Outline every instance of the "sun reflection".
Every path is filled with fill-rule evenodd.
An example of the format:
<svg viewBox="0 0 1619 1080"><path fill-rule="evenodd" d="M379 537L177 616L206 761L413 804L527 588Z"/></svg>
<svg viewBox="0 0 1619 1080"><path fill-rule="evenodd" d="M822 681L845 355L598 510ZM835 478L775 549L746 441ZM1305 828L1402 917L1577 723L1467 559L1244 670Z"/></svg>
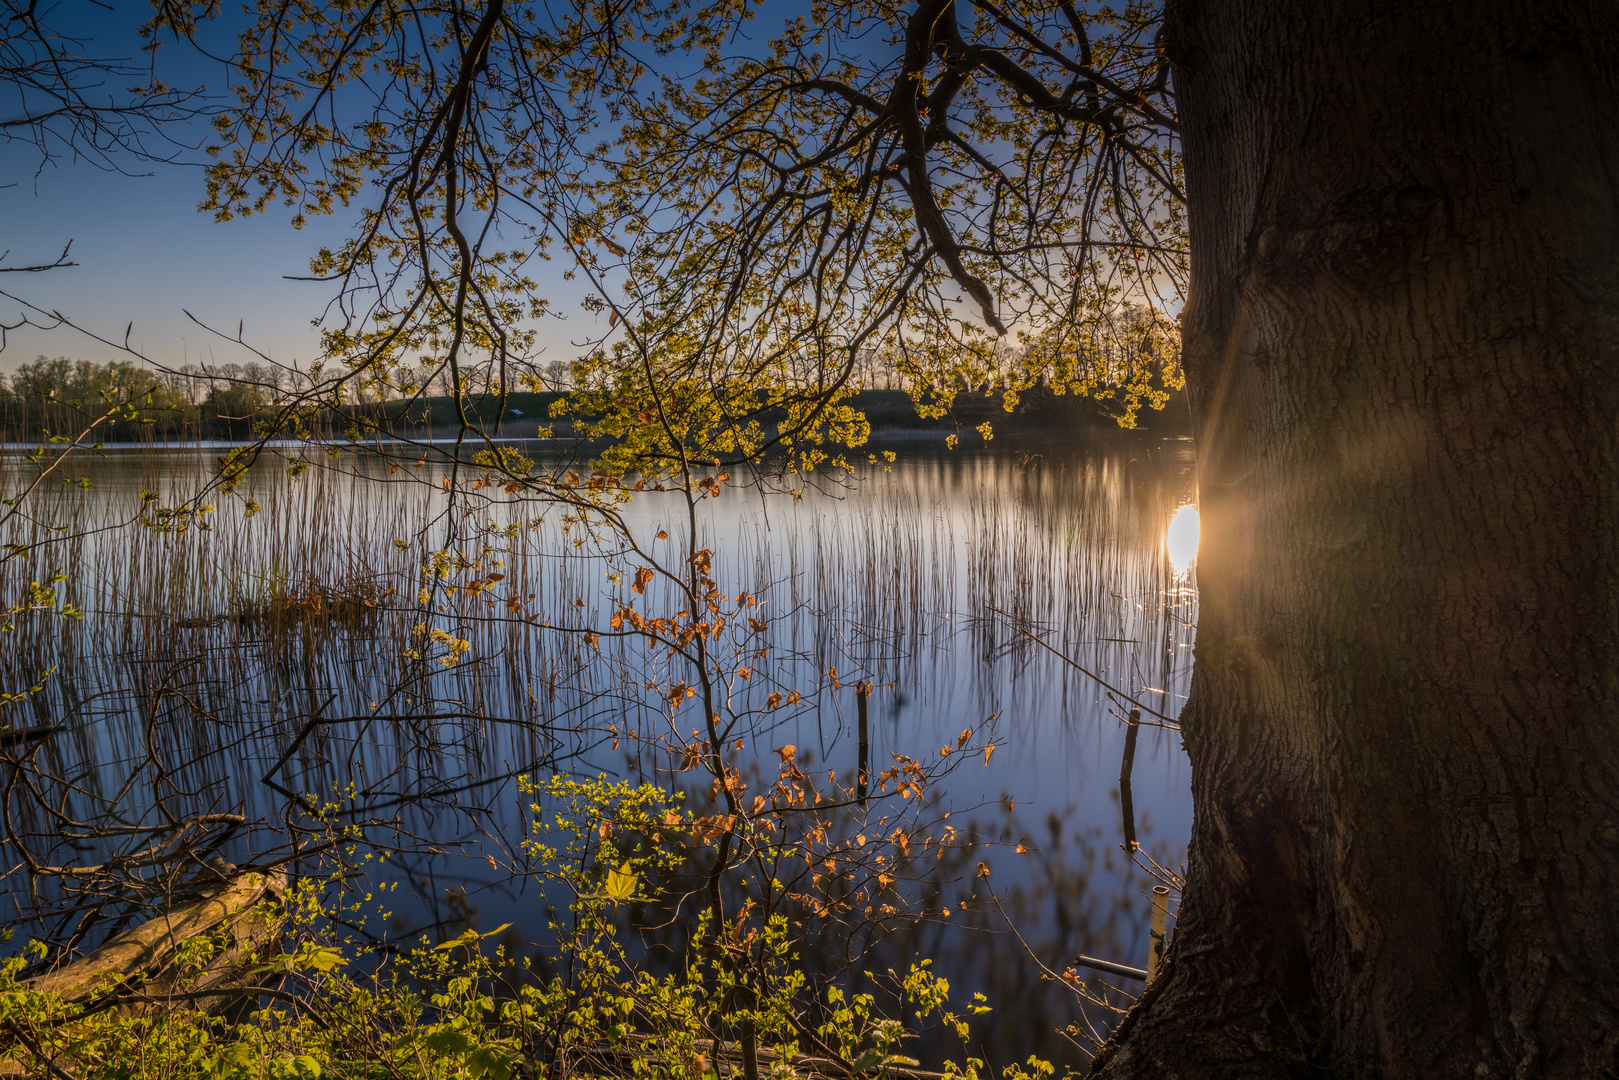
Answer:
<svg viewBox="0 0 1619 1080"><path fill-rule="evenodd" d="M1200 522L1198 508L1191 503L1181 507L1175 512L1168 529L1165 542L1166 550L1176 577L1184 577L1197 555L1200 533Z"/></svg>

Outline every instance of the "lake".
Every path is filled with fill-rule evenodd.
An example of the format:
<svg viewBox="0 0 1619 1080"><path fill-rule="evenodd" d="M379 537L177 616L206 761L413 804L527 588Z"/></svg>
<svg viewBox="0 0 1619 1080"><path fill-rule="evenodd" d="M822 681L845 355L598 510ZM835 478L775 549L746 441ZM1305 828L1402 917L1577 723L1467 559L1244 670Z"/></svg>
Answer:
<svg viewBox="0 0 1619 1080"><path fill-rule="evenodd" d="M693 520L678 493L637 493L611 529L517 500L494 485L451 503L442 459L399 462L362 450L309 451L301 476L273 455L257 463L236 495L204 494L219 450L142 449L82 459L67 470L92 486L51 485L9 522L5 543L41 546L4 567L6 596L59 570L58 599L83 618L25 611L0 638L1 691L41 688L8 708L10 727L43 729L26 747L41 779L13 802L12 837L39 867L112 866L102 890L153 888L165 860L288 861L297 872L315 873L333 824L354 829L356 849L390 856L371 879L400 885L362 933L374 945L507 923L514 950L543 953L545 901L515 870L530 809L516 778L562 772L650 781L712 808L708 777L683 769L679 742L702 725L701 711L669 699L670 686L696 680L688 664L611 623L623 605L668 616L685 602L672 581L656 576L637 591L636 571L664 550L678 570ZM874 918L849 941L807 943L877 970L925 950L961 991L984 990L997 1008L1029 1021L1016 1046L1075 1015L1058 988L1040 983L1033 957L1058 970L1079 951L1141 966L1148 876L1122 854L1118 785L1128 697L1154 716L1177 716L1187 688L1197 611L1194 582L1175 572L1166 543L1176 511L1195 499L1190 440L1136 440L950 451L936 444L896 445L896 459L803 483L733 476L696 507L696 542L724 599L749 598L712 645L716 672L729 683L727 744L747 781L761 791L791 746L797 766L852 786L858 758L857 687L868 682L872 773L902 758L935 762L968 731L975 756L941 764L925 799L971 842L959 864L940 862L920 923ZM1180 869L1191 821L1189 767L1174 730L1144 726L1133 767L1133 804L1143 849L1171 871ZM90 899L10 859L4 884L8 918L39 937L67 945ZM1002 907L942 919L984 862ZM180 529L127 524L184 501L213 506ZM32 467L14 453L0 467L8 494ZM306 792L332 808L316 823L301 800ZM814 956L807 966L841 972L837 956ZM1035 956L1004 931L1009 917Z"/></svg>

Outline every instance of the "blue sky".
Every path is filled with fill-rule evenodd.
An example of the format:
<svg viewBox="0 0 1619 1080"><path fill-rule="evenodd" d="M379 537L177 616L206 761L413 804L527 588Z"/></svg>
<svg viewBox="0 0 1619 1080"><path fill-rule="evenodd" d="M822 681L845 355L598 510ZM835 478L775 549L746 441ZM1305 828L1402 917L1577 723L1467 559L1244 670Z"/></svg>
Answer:
<svg viewBox="0 0 1619 1080"><path fill-rule="evenodd" d="M194 362L212 352L219 361L251 359L188 320L184 311L234 334L240 320L247 337L278 360L307 362L317 354L318 334L310 325L330 286L286 281L283 276L307 273L308 255L335 223L327 220L300 234L274 215L220 224L195 209L204 188L200 168L159 164L150 176L123 176L83 164L51 164L34 176L34 165L13 144L0 165L0 183L16 184L0 192L0 213L11 263L47 263L71 240L74 266L39 274L6 275L0 286L42 307L56 309L104 337L121 340L127 323L134 323L129 341L159 363ZM115 351L69 329L46 332L27 330L10 333L0 364L8 370L40 353L103 360L115 357ZM0 317L14 322L17 304L0 299Z"/></svg>
<svg viewBox="0 0 1619 1080"><path fill-rule="evenodd" d="M322 245L338 245L359 209L340 209L334 218L313 218L301 233L290 226L290 210L278 207L265 215L218 224L195 208L204 195L203 153L182 150L180 163L153 163L130 157L119 162L132 176L61 157L43 163L29 142L0 142L0 250L9 250L5 265L47 263L71 240L73 267L37 274L0 273L0 289L61 313L101 337L121 341L128 325L130 345L163 366L210 361L224 363L252 360L254 355L192 321L186 313L233 338L239 323L249 343L279 362L306 364L319 357L319 330L312 325L333 295L332 284L286 280L307 273L309 259ZM146 0L113 0L109 11L96 0L41 0L49 20L93 39L91 54L141 58L137 28L151 12ZM548 319L539 328L544 360L573 360L601 317L580 310L584 282L564 283L560 261L527 267L562 320ZM0 373L43 354L106 361L124 356L118 350L71 329L10 331L0 358ZM158 72L172 86L187 88L207 85L222 103L225 69L185 45L171 44L158 51ZM177 144L203 143L203 125L181 125L169 131ZM15 323L21 311L17 304L0 296L0 323ZM772 17L794 15L800 0L773 5ZM231 50L229 26L214 26L223 53ZM0 115L13 113L16 102L2 100Z"/></svg>
<svg viewBox="0 0 1619 1080"><path fill-rule="evenodd" d="M323 244L339 243L356 211L313 220L301 233L290 226L290 211L280 209L249 219L218 223L195 208L204 195L203 153L184 152L185 163L157 164L130 158L121 161L129 176L63 157L43 163L31 143L0 141L0 250L9 250L5 266L48 263L71 241L71 259L79 265L38 274L0 274L0 289L47 309L54 309L101 336L120 341L131 323L130 343L159 364L245 361L255 357L190 321L186 312L234 337L239 322L246 339L278 361L307 363L319 355L319 332L313 325L333 293L331 284L285 280L308 272L309 257ZM94 37L90 51L101 56L140 57L136 28L151 10L143 0L116 0L111 12L81 0L63 0L50 15L59 27ZM106 361L127 356L66 327L47 332L26 328L10 332L0 359L0 373L45 354ZM184 46L170 45L159 51L159 74L173 86L224 88L222 70ZM563 286L559 266L540 264L530 270L574 326L595 318L577 310L578 289ZM569 324L552 321L542 329L548 359L571 359ZM200 126L171 129L175 142L197 145L204 134ZM0 323L16 323L20 305L0 296ZM9 98L0 107L8 115L17 109Z"/></svg>
<svg viewBox="0 0 1619 1080"><path fill-rule="evenodd" d="M0 274L0 288L46 309L56 309L97 334L120 341L131 322L130 343L164 363L196 362L212 349L217 360L247 359L188 320L184 311L234 331L240 320L247 334L278 359L307 361L317 353L318 335L309 325L322 300L322 286L283 281L283 275L307 272L308 254L320 241L271 216L219 225L195 209L203 194L202 154L187 152L190 164L153 164L125 157L118 164L137 175L123 175L66 157L43 162L31 143L0 142L0 249L10 249L5 265L48 263L71 240L73 267L36 274ZM62 30L92 38L86 51L96 56L141 58L135 28L151 9L136 0L117 0L112 10L68 2L42 7L45 18ZM106 360L119 353L67 328L46 332L26 328L9 333L0 366L5 371L42 353ZM210 65L185 49L160 49L158 70L172 85L189 88L211 81ZM0 297L0 321L15 323L20 306ZM183 126L171 132L178 142L198 143L201 132ZM16 111L17 102L6 100L6 113ZM320 225L330 235L332 221Z"/></svg>
<svg viewBox="0 0 1619 1080"><path fill-rule="evenodd" d="M0 289L61 313L104 337L118 341L132 322L131 344L158 363L243 362L255 358L188 319L185 312L234 337L239 321L246 339L278 361L307 363L319 355L319 331L311 325L333 293L330 283L287 281L286 276L308 275L308 260L322 243L336 244L346 232L353 211L314 220L301 232L290 227L288 210L219 224L196 208L204 193L203 171L197 166L131 163L151 176L128 176L105 172L87 163L53 162L35 174L38 161L24 146L0 144L0 184L14 185L0 190L0 250L10 248L7 265L47 263L71 240L71 259L79 265L42 274L0 274ZM65 328L48 332L27 329L11 332L0 358L0 372L42 354L100 360L124 357L115 350ZM537 264L532 273L559 278L547 285L567 323L547 322L546 357L571 360L568 326L595 319L566 301L580 291L561 282L558 264ZM16 322L17 304L0 297L0 321Z"/></svg>

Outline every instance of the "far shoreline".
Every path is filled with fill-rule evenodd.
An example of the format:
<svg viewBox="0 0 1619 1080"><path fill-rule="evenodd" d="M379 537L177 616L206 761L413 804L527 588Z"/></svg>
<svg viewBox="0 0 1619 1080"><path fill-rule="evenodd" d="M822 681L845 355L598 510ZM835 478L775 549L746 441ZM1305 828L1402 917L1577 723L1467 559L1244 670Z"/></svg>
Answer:
<svg viewBox="0 0 1619 1080"><path fill-rule="evenodd" d="M946 416L931 420L919 417L908 395L901 391L862 391L848 402L866 413L871 432L863 445L840 450L857 453L864 447L904 445L945 445L954 436L959 449L993 448L997 441L1002 445L1179 438L1192 436L1190 417L1184 394L1175 393L1163 411L1140 408L1135 427L1125 428L1095 399L1034 393L1014 413L1006 413L997 395L961 393ZM382 446L447 447L457 443L484 444L485 439L467 436L457 424L443 422L455 413L449 398L431 398L416 406L424 423L395 420L397 434L351 440L334 433L308 440L278 438L261 443L239 438L174 438L157 435L147 440L114 440L82 444L79 450L122 451L149 449L205 451L241 448L282 449L314 445L339 447ZM507 397L508 416L500 417L493 443L573 450L608 445L607 441L575 438L570 421L542 422L559 394L512 394ZM66 448L71 444L29 440L0 441L0 453L19 453ZM498 423L491 406L481 402L472 419L489 426ZM556 428L552 438L538 437L540 427ZM989 423L991 437L986 440L978 429ZM406 417L411 410L400 406Z"/></svg>

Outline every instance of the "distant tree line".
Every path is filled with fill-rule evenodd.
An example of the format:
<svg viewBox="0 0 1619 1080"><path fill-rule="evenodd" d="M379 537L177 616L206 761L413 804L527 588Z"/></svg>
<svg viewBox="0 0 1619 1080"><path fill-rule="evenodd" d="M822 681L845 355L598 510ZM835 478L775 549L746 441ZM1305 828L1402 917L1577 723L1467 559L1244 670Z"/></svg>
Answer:
<svg viewBox="0 0 1619 1080"><path fill-rule="evenodd" d="M251 440L256 421L297 394L299 371L265 363L186 365L160 371L127 361L98 362L41 355L8 377L0 373L0 441L30 441L63 436L71 438L99 420L94 442L200 439ZM1091 362L1101 385L1087 396L1107 401L1120 389L1134 389L1156 398L1178 385L1178 335L1164 333L1166 322L1138 305L1122 305L1098 339ZM410 410L404 402L367 401L364 391L350 409L376 413L372 422L380 422L385 411L429 429L453 423L448 386L435 376L424 388L422 408ZM518 393L508 403L519 407L505 419L545 420L555 394L569 392L575 383L569 364L555 360L543 368L534 393ZM887 353L870 348L859 352L851 378L852 389L911 391L919 384ZM961 379L960 390L993 395L1013 382L1012 371L1030 362L1023 348L1010 346L997 351L997 364ZM1043 400L1051 380L1043 370L1023 396ZM1151 386L1127 388L1129 378L1144 371L1152 373ZM915 426L916 417L873 417L874 422ZM479 399L493 393L492 386L469 387ZM489 401L472 406L481 417Z"/></svg>
<svg viewBox="0 0 1619 1080"><path fill-rule="evenodd" d="M127 361L100 362L40 356L8 377L0 375L0 432L7 441L28 441L59 436L72 437L119 406L112 416L101 421L94 439L99 442L184 438L251 438L254 419L266 408L279 402L290 388L290 371L262 364L189 365L162 373Z"/></svg>

